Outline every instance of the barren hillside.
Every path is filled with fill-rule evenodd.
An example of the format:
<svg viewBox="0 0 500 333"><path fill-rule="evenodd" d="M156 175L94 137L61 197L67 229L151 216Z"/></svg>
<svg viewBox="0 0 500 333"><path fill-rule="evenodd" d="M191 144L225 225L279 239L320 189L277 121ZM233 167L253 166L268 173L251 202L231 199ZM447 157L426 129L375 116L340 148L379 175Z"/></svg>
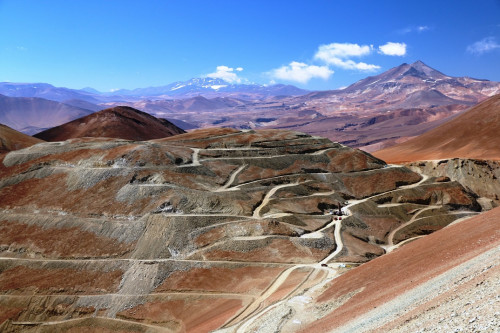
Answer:
<svg viewBox="0 0 500 333"><path fill-rule="evenodd" d="M467 158L492 160L496 160L500 159L500 144L499 140L500 126L500 95L496 95L476 106L452 120L432 130L413 139L395 146L372 153L378 157L392 163L453 158Z"/></svg>
<svg viewBox="0 0 500 333"><path fill-rule="evenodd" d="M6 152L10 151L25 148L34 145L34 144L43 142L43 140L32 137L17 131L7 126L0 124L0 153Z"/></svg>
<svg viewBox="0 0 500 333"><path fill-rule="evenodd" d="M5 155L0 167L0 295L1 330L8 332L65 331L69 329L142 332L208 332L215 329L246 332L265 322L265 327L276 328L265 319L283 304L301 301L305 291L321 290L340 274L398 248L402 244L440 229L458 219L476 215L481 208L474 195L455 182L421 175L404 167L388 165L368 154L319 137L288 131L238 131L230 129L208 129L151 141L128 141L105 138L87 138L40 144ZM334 215L340 203L343 216ZM277 318L275 324L294 324ZM330 307L325 307L322 315L330 315Z"/></svg>

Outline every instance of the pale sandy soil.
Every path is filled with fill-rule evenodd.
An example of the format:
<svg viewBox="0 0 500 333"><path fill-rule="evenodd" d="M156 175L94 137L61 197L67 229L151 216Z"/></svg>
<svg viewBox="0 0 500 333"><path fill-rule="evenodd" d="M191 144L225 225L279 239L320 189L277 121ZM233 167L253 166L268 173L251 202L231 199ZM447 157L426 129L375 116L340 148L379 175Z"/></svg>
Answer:
<svg viewBox="0 0 500 333"><path fill-rule="evenodd" d="M360 316L355 320L340 328L332 330L331 332L462 332L500 332L500 247L497 247L407 292L378 308Z"/></svg>

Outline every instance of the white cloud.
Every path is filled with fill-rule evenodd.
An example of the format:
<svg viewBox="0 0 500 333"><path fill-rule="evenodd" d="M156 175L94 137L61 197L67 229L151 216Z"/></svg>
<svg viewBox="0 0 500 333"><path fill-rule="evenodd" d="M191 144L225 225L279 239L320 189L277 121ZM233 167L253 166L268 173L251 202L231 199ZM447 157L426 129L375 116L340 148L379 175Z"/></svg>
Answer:
<svg viewBox="0 0 500 333"><path fill-rule="evenodd" d="M230 83L239 83L242 81L234 71L234 68L233 68L226 66L217 66L216 71L217 72L211 73L206 75L206 77L217 78L221 79ZM239 72L243 71L243 67L239 67L235 70Z"/></svg>
<svg viewBox="0 0 500 333"><path fill-rule="evenodd" d="M500 48L500 43L499 45L494 37L486 37L481 40L474 43L468 46L467 47L467 52L474 54L480 55L487 52Z"/></svg>
<svg viewBox="0 0 500 333"><path fill-rule="evenodd" d="M353 56L361 56L366 55L370 53L373 47L366 45L361 46L357 44L347 43L332 43L325 45L320 45L316 54L315 58L323 60L327 63L330 58L336 57L337 58L345 58Z"/></svg>
<svg viewBox="0 0 500 333"><path fill-rule="evenodd" d="M272 70L270 74L275 78L289 81L293 81L301 83L307 83L310 79L315 78L321 78L326 80L335 72L327 66L308 65L304 63L293 61L289 65L285 66Z"/></svg>
<svg viewBox="0 0 500 333"><path fill-rule="evenodd" d="M381 68L379 66L362 62L356 62L350 59L352 57L359 57L367 55L371 53L373 49L373 45L361 45L350 43L333 43L325 45L320 45L314 57L315 59L323 61L327 64L339 67L345 69L352 69L364 71L371 71Z"/></svg>
<svg viewBox="0 0 500 333"><path fill-rule="evenodd" d="M420 33L424 32L425 31L431 30L432 29L428 26L424 25L419 25L421 26L410 26L403 29L397 31L397 33L402 34L406 34L415 32Z"/></svg>
<svg viewBox="0 0 500 333"><path fill-rule="evenodd" d="M406 53L406 45L405 43L401 43L387 42L385 45L379 46L379 52L385 55L396 56L404 56Z"/></svg>
<svg viewBox="0 0 500 333"><path fill-rule="evenodd" d="M372 64L368 64L363 62L356 62L352 60L349 59L345 60L338 58L330 58L328 61L329 64L345 69L350 69L364 71L372 71L380 68L380 66Z"/></svg>

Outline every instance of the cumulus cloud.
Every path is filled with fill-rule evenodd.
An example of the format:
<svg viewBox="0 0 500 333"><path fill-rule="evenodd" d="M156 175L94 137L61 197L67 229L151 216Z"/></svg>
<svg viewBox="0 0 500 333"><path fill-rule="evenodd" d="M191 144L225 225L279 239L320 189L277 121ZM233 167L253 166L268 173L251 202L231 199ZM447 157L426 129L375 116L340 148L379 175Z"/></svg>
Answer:
<svg viewBox="0 0 500 333"><path fill-rule="evenodd" d="M241 83L242 79L238 77L237 73L234 72L235 69L227 66L217 66L216 71L217 72L211 73L206 75L206 77L217 78L222 79L230 83ZM239 72L243 71L243 67L238 67L235 71Z"/></svg>
<svg viewBox="0 0 500 333"><path fill-rule="evenodd" d="M335 72L327 66L323 66L309 65L304 63L293 61L289 65L283 66L272 71L271 70L271 75L275 78L289 81L293 81L301 83L307 83L310 79L315 78L321 78L326 80Z"/></svg>
<svg viewBox="0 0 500 333"><path fill-rule="evenodd" d="M467 52L474 54L480 55L484 53L492 51L496 49L500 48L500 43L499 45L494 37L486 37L481 40L474 43L468 46L467 47Z"/></svg>
<svg viewBox="0 0 500 333"><path fill-rule="evenodd" d="M422 32L426 31L430 29L428 26L419 26L416 28L417 32Z"/></svg>
<svg viewBox="0 0 500 333"><path fill-rule="evenodd" d="M357 62L348 58L355 57L359 57L367 55L371 53L373 49L373 45L361 45L350 43L330 43L332 44L320 45L314 57L315 59L323 61L327 64L339 67L345 69L352 69L364 71L371 71L381 68L379 66L362 62Z"/></svg>
<svg viewBox="0 0 500 333"><path fill-rule="evenodd" d="M407 44L403 43L388 42L376 48L372 45L363 45L352 43L333 43L320 45L314 55L314 63L321 63L318 65L308 63L293 61L289 64L273 70L267 73L274 79L280 80L295 81L301 83L306 83L313 78L321 78L326 80L335 72L331 69L335 67L348 70L355 70L368 72L377 70L381 68L379 65L366 63L355 59L375 53L391 56L402 56L406 55ZM418 27L422 31L428 29L427 25Z"/></svg>
<svg viewBox="0 0 500 333"><path fill-rule="evenodd" d="M316 54L315 57L316 58L323 60L327 63L330 58L336 57L341 58L345 58L353 56L361 56L369 54L374 46L363 45L361 46L357 44L349 43L332 43L325 45L320 45Z"/></svg>
<svg viewBox="0 0 500 333"><path fill-rule="evenodd" d="M356 62L352 60L349 59L345 60L338 58L331 57L328 61L329 64L345 69L348 69L364 71L372 71L380 68L380 66L372 64L368 64L363 62Z"/></svg>
<svg viewBox="0 0 500 333"><path fill-rule="evenodd" d="M385 45L379 46L379 52L385 55L396 56L404 56L406 53L406 45L405 43L401 43L387 42Z"/></svg>

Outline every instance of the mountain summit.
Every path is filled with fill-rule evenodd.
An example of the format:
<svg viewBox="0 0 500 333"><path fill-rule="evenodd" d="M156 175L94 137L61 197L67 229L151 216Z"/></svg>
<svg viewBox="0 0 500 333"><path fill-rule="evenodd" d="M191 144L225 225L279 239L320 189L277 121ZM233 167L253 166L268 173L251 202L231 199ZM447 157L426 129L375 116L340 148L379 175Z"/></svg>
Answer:
<svg viewBox="0 0 500 333"><path fill-rule="evenodd" d="M35 137L48 141L63 141L71 138L90 137L98 137L117 138L129 140L148 140L162 138L178 134L184 133L184 131L168 121L164 119L159 119L133 108L124 106L115 107L103 110L36 134Z"/></svg>
<svg viewBox="0 0 500 333"><path fill-rule="evenodd" d="M365 92L367 89L380 88L385 91L389 89L395 92L403 90L409 85L413 86L409 89L415 91L415 85L425 85L434 88L443 88L449 85L460 87L465 87L465 83L475 82L478 84L483 83L488 81L465 78L459 78L448 76L429 66L419 60L411 64L404 63L376 76L370 76L355 83L345 89L344 92Z"/></svg>
<svg viewBox="0 0 500 333"><path fill-rule="evenodd" d="M457 104L464 105L472 105L482 101L491 96L500 93L500 83L491 81L464 77L454 77L446 75L420 61L410 64L404 63L378 75L365 78L341 90L335 90L313 93L306 96L322 104L334 102L342 104L342 111L371 112L375 109L382 110L394 110L400 108L414 108ZM414 102L408 103L409 100Z"/></svg>

